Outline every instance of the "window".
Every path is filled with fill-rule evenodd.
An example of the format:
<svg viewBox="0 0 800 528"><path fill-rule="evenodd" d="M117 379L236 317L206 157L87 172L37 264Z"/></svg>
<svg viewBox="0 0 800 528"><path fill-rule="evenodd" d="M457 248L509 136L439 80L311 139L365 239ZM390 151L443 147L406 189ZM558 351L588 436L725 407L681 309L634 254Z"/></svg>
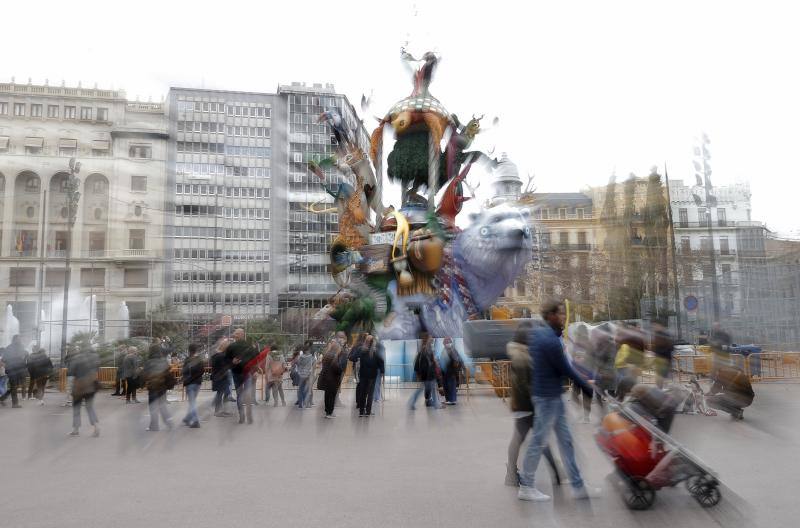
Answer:
<svg viewBox="0 0 800 528"><path fill-rule="evenodd" d="M691 244L690 237L681 237L681 252L684 253L690 253L691 251Z"/></svg>
<svg viewBox="0 0 800 528"><path fill-rule="evenodd" d="M9 140L10 140L9 136L0 136L0 152L7 152L9 147Z"/></svg>
<svg viewBox="0 0 800 528"><path fill-rule="evenodd" d="M7 115L8 113L8 103L6 102L0 102L0 115Z"/></svg>
<svg viewBox="0 0 800 528"><path fill-rule="evenodd" d="M701 227L707 227L708 223L708 216L705 207L702 207L698 208L698 222Z"/></svg>
<svg viewBox="0 0 800 528"><path fill-rule="evenodd" d="M560 208L558 209L559 219L566 219L567 217L567 208Z"/></svg>
<svg viewBox="0 0 800 528"><path fill-rule="evenodd" d="M25 192L32 193L38 193L40 190L40 179L36 176L28 176L25 182Z"/></svg>
<svg viewBox="0 0 800 528"><path fill-rule="evenodd" d="M731 265L729 264L722 264L721 267L722 278L724 283L730 283L731 281Z"/></svg>
<svg viewBox="0 0 800 528"><path fill-rule="evenodd" d="M64 119L76 119L76 107L74 106L65 106L64 109Z"/></svg>
<svg viewBox="0 0 800 528"><path fill-rule="evenodd" d="M74 157L77 152L77 140L73 139L64 139L60 139L58 144L59 148L59 156L68 157Z"/></svg>
<svg viewBox="0 0 800 528"><path fill-rule="evenodd" d="M679 211L679 227L683 227L684 228L688 227L688 209L684 208L680 208Z"/></svg>
<svg viewBox="0 0 800 528"><path fill-rule="evenodd" d="M129 249L136 250L141 250L145 249L145 229L130 229L129 232Z"/></svg>
<svg viewBox="0 0 800 528"><path fill-rule="evenodd" d="M578 244L581 248L585 248L587 245L587 236L586 232L578 232L577 236L578 238Z"/></svg>
<svg viewBox="0 0 800 528"><path fill-rule="evenodd" d="M35 287L36 268L12 268L10 270L10 280L9 285L12 287Z"/></svg>
<svg viewBox="0 0 800 528"><path fill-rule="evenodd" d="M31 104L31 114L30 112L31 117L42 117L43 113L43 108L41 104Z"/></svg>
<svg viewBox="0 0 800 528"><path fill-rule="evenodd" d="M108 121L108 109L106 108L98 108L97 111L97 120L100 121Z"/></svg>
<svg viewBox="0 0 800 528"><path fill-rule="evenodd" d="M548 209L542 209L541 212L541 219L545 220L549 219L549 213Z"/></svg>
<svg viewBox="0 0 800 528"><path fill-rule="evenodd" d="M98 269L94 268L81 268L80 273L80 283L81 287L105 287L105 269L101 268Z"/></svg>
<svg viewBox="0 0 800 528"><path fill-rule="evenodd" d="M718 225L724 228L727 224L726 219L726 210L723 208L717 208Z"/></svg>
<svg viewBox="0 0 800 528"><path fill-rule="evenodd" d="M92 156L99 157L105 157L110 155L110 142L107 140L93 140L91 144L91 148Z"/></svg>
<svg viewBox="0 0 800 528"><path fill-rule="evenodd" d="M124 287L129 288L136 287L143 288L148 286L148 271L145 267L141 269L124 269Z"/></svg>
<svg viewBox="0 0 800 528"><path fill-rule="evenodd" d="M302 153L298 152L294 152L296 153L293 153L293 161L297 163L301 163L302 161Z"/></svg>
<svg viewBox="0 0 800 528"><path fill-rule="evenodd" d="M80 112L80 119L83 120L91 120L92 118L93 113L93 109L90 107L81 107Z"/></svg>
<svg viewBox="0 0 800 528"><path fill-rule="evenodd" d="M152 147L148 145L131 145L129 148L129 157L137 159L152 159Z"/></svg>
<svg viewBox="0 0 800 528"><path fill-rule="evenodd" d="M730 254L729 243L728 237L720 237L719 241L720 249L720 254L724 255L728 255Z"/></svg>
<svg viewBox="0 0 800 528"><path fill-rule="evenodd" d="M105 232L89 232L89 251L101 251L105 250Z"/></svg>
<svg viewBox="0 0 800 528"><path fill-rule="evenodd" d="M27 137L25 140L25 153L31 155L37 155L42 153L44 141L44 138L38 137Z"/></svg>
<svg viewBox="0 0 800 528"><path fill-rule="evenodd" d="M64 287L65 279L65 268L47 268L45 278L45 287Z"/></svg>
<svg viewBox="0 0 800 528"><path fill-rule="evenodd" d="M25 105L22 103L15 103L14 106L14 115L18 117L26 116L25 115Z"/></svg>
<svg viewBox="0 0 800 528"><path fill-rule="evenodd" d="M576 210L577 218L580 219L584 219L584 208L577 208Z"/></svg>
<svg viewBox="0 0 800 528"><path fill-rule="evenodd" d="M50 118L58 118L59 116L59 106L57 105L48 105L48 112L47 117Z"/></svg>
<svg viewBox="0 0 800 528"><path fill-rule="evenodd" d="M569 233L567 232L560 232L559 235L559 245L563 247L563 246L567 246L569 242Z"/></svg>
<svg viewBox="0 0 800 528"><path fill-rule="evenodd" d="M133 175L131 178L131 191L146 192L147 190L147 177L143 176Z"/></svg>

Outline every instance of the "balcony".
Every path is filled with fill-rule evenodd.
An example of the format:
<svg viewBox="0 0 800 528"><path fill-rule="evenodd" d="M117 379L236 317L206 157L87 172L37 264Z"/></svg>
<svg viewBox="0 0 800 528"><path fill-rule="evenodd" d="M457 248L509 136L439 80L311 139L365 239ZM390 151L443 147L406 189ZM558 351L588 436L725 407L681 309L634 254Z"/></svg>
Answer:
<svg viewBox="0 0 800 528"><path fill-rule="evenodd" d="M588 251L592 249L590 244L553 244L550 249L554 251Z"/></svg>
<svg viewBox="0 0 800 528"><path fill-rule="evenodd" d="M141 260L159 258L158 251L151 249L116 249L112 250L89 250L81 252L80 258L95 259L130 260Z"/></svg>
<svg viewBox="0 0 800 528"><path fill-rule="evenodd" d="M730 228L753 227L764 227L763 222L751 221L741 221L720 220L711 222L713 228ZM700 222L687 222L678 221L674 223L674 229L708 229L708 222L704 221Z"/></svg>

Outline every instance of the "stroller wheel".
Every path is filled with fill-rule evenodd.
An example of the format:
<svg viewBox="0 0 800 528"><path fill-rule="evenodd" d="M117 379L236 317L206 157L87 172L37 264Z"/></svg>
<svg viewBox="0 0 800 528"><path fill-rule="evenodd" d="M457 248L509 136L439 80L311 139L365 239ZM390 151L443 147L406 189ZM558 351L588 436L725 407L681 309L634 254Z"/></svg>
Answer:
<svg viewBox="0 0 800 528"><path fill-rule="evenodd" d="M687 480L687 486L691 494L703 508L709 508L718 504L721 499L721 494L719 490L717 481L708 477L700 476Z"/></svg>
<svg viewBox="0 0 800 528"><path fill-rule="evenodd" d="M655 489L644 479L638 478L634 478L629 480L626 488L623 492L623 497L628 508L634 510L645 510L651 507L655 500Z"/></svg>

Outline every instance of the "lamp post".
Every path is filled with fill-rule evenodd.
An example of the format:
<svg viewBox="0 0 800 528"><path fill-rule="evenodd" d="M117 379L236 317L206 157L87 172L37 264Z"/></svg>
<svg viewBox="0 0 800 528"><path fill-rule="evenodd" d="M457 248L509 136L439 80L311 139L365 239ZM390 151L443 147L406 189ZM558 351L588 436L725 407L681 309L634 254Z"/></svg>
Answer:
<svg viewBox="0 0 800 528"><path fill-rule="evenodd" d="M76 161L74 157L69 159L69 175L66 186L67 200L67 242L65 256L64 289L62 315L61 356L61 364L63 365L65 359L67 346L68 309L71 269L72 228L75 222L77 214L77 208L80 196L79 188L80 186L80 181L77 177L80 171L81 163Z"/></svg>
<svg viewBox="0 0 800 528"><path fill-rule="evenodd" d="M706 213L706 220L709 242L708 246L711 276L713 315L714 321L718 323L720 316L719 289L717 279L715 250L714 246L713 223L711 209L717 205L717 199L712 193L713 189L710 179L712 173L710 164L709 139L707 135L703 133L700 141L700 145L694 148L695 159L693 163L696 171L696 187L704 191L703 198L693 191L693 199L698 206L705 205Z"/></svg>

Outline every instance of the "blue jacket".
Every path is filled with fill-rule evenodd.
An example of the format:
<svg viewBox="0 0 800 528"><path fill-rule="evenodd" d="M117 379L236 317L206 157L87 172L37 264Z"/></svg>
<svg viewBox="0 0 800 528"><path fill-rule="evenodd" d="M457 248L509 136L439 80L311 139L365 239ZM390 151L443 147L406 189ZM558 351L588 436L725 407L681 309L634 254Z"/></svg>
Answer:
<svg viewBox="0 0 800 528"><path fill-rule="evenodd" d="M529 352L533 365L531 383L531 396L546 397L558 397L563 393L562 379L568 377L572 379L579 385L592 392L592 387L588 385L574 369L567 359L563 349L561 341L556 332L547 324L534 328L529 336Z"/></svg>

